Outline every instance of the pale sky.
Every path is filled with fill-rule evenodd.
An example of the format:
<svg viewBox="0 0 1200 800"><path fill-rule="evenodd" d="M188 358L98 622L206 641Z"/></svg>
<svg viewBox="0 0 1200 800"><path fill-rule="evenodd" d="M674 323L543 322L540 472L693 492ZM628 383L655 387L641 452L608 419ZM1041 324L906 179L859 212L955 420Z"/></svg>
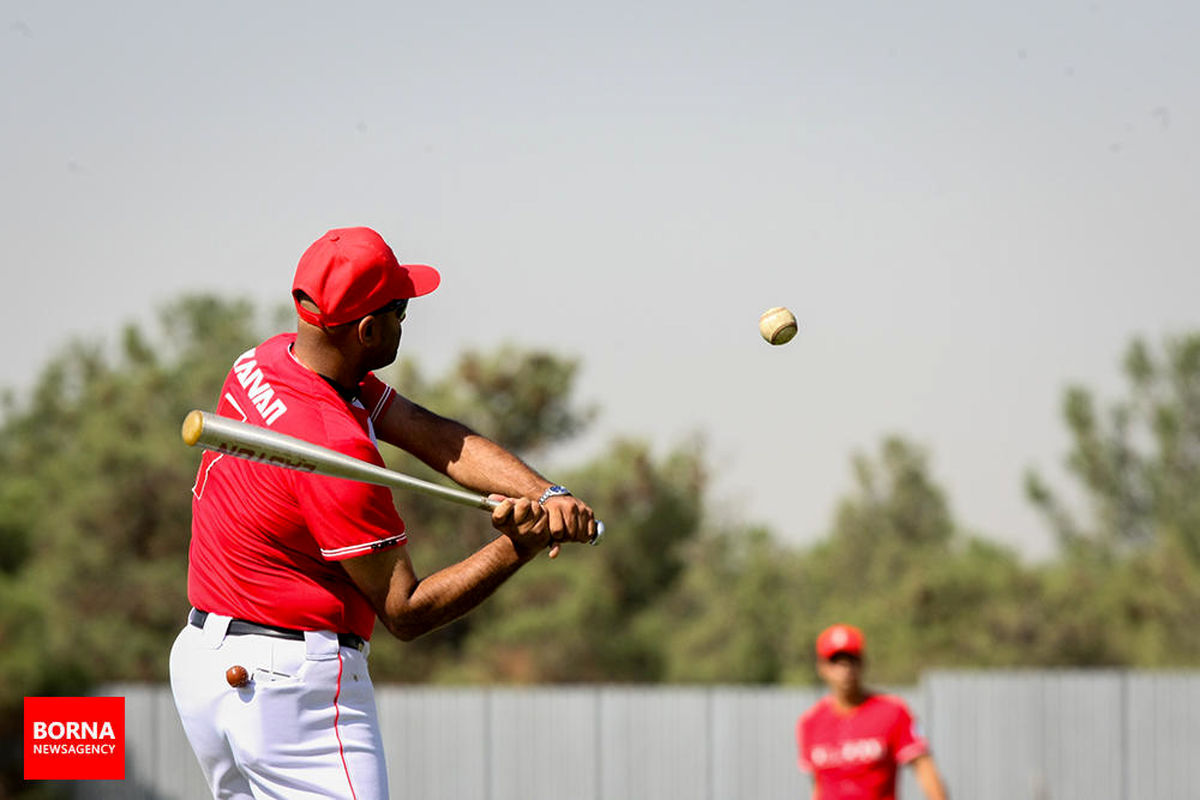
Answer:
<svg viewBox="0 0 1200 800"><path fill-rule="evenodd" d="M570 454L578 462L617 433L651 440L660 454L697 431L709 439L715 513L768 524L783 539L806 544L828 530L837 499L851 488L850 457L896 432L925 446L961 524L1036 557L1049 551L1047 530L1022 496L1021 473L1032 465L1058 479L1068 440L1058 411L1064 386L1080 381L1114 400L1124 388L1118 362L1132 335L1161 339L1200 327L1200 5L1190 2L768 2L358 2L54 3L0 0L0 153L7 294L0 385L21 389L72 336L115 340L120 327L188 291L212 290L267 306L286 301L294 264L306 245L330 227L372 225L403 259L439 266L442 288L411 307L403 349L437 375L463 350L512 343L582 358L579 400L602 408L596 427ZM793 343L773 349L757 336L758 313L775 304L793 308L802 326Z"/></svg>

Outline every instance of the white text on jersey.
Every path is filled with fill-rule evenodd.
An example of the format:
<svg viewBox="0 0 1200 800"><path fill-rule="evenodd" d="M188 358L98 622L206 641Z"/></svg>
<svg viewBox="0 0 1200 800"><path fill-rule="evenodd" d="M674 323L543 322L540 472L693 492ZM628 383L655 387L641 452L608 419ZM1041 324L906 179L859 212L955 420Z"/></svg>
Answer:
<svg viewBox="0 0 1200 800"><path fill-rule="evenodd" d="M286 405L276 397L273 387L264 379L262 371L254 358L255 350L252 348L238 357L234 364L233 371L242 387L246 389L247 395L262 416L265 424L269 426L288 410Z"/></svg>

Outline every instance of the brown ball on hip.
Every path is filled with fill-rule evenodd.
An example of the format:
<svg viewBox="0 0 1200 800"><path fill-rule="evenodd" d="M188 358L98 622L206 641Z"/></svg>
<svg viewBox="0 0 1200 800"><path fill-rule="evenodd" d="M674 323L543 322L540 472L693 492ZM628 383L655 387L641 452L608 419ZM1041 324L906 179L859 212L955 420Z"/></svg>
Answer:
<svg viewBox="0 0 1200 800"><path fill-rule="evenodd" d="M245 686L250 682L249 674L245 667L238 665L230 666L226 671L225 676L228 683L231 687L238 688Z"/></svg>

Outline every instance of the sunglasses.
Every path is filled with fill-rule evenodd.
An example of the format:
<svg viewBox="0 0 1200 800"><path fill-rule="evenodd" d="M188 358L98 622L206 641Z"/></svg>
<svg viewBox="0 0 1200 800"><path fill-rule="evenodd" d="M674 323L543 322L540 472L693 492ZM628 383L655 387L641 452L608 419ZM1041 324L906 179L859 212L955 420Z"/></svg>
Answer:
<svg viewBox="0 0 1200 800"><path fill-rule="evenodd" d="M378 316L395 311L398 319L403 320L405 317L409 298L400 298L392 301L372 312L371 316Z"/></svg>

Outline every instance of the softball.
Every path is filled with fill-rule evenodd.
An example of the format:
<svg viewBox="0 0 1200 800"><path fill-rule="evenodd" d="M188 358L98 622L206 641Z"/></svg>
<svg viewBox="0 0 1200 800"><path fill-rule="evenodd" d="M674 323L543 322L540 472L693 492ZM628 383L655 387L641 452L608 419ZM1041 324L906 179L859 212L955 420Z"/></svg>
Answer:
<svg viewBox="0 0 1200 800"><path fill-rule="evenodd" d="M770 308L761 314L759 321L759 329L763 339L773 345L781 345L790 341L796 334L798 330L797 320L790 310L783 306Z"/></svg>

